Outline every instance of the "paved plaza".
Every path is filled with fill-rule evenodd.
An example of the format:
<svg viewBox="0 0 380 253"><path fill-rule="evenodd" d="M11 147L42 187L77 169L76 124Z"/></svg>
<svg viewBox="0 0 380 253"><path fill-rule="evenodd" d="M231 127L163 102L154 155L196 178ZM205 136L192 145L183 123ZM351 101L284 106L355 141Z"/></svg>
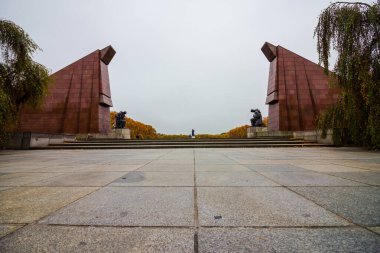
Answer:
<svg viewBox="0 0 380 253"><path fill-rule="evenodd" d="M233 149L171 149L149 150L56 150L0 151L0 252L196 252L380 252L380 152L352 148L239 148Z"/></svg>

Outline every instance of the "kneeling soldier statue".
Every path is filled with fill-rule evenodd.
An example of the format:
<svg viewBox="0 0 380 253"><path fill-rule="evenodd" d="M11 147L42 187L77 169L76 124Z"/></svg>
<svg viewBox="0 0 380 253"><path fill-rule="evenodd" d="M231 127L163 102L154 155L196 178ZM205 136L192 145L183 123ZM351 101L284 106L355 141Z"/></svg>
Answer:
<svg viewBox="0 0 380 253"><path fill-rule="evenodd" d="M128 113L125 111L120 111L120 112L116 114L116 121L115 128L118 129L124 129L126 124L125 117L125 115Z"/></svg>
<svg viewBox="0 0 380 253"><path fill-rule="evenodd" d="M251 111L253 114L253 118L250 119L251 122L251 126L254 127L261 127L262 125L262 117L261 113L259 109L251 109Z"/></svg>

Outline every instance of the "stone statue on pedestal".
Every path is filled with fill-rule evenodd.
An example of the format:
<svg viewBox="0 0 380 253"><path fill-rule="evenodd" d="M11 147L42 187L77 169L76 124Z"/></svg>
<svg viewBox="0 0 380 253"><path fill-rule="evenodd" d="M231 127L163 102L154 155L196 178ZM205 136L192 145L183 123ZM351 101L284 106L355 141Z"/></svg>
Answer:
<svg viewBox="0 0 380 253"><path fill-rule="evenodd" d="M124 129L126 124L125 117L125 115L128 113L125 111L120 111L120 112L116 114L116 121L115 128L118 129Z"/></svg>
<svg viewBox="0 0 380 253"><path fill-rule="evenodd" d="M251 109L252 114L253 112L253 116L250 120L251 122L251 126L254 127L261 127L263 125L262 122L262 117L261 113L259 109Z"/></svg>

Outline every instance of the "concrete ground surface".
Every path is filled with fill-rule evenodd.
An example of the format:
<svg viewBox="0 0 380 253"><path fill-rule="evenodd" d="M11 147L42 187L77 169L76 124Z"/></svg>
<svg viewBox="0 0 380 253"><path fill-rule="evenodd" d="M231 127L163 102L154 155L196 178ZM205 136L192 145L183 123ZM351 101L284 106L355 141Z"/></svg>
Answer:
<svg viewBox="0 0 380 253"><path fill-rule="evenodd" d="M356 148L256 148L236 149L172 149L150 150L56 150L0 151L0 252L213 252L380 252L380 153Z"/></svg>

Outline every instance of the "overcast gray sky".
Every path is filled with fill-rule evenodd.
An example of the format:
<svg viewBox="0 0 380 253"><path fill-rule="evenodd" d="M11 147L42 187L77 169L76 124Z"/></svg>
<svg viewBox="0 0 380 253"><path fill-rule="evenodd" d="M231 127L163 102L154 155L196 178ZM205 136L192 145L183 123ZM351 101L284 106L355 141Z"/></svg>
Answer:
<svg viewBox="0 0 380 253"><path fill-rule="evenodd" d="M259 108L266 117L269 108L265 103L269 64L260 49L265 41L277 45L281 45L317 63L316 43L312 36L319 13L330 4L331 0L152 0L0 0L0 17L11 20L22 27L43 50L34 56L37 61L45 65L54 72L97 49L101 49L111 44L117 52L109 67L112 98L114 106L112 110L127 110L130 117L154 126L159 133L182 133L189 134L193 127L197 133L221 133L240 125L249 124L250 108ZM370 4L375 1L362 1Z"/></svg>

